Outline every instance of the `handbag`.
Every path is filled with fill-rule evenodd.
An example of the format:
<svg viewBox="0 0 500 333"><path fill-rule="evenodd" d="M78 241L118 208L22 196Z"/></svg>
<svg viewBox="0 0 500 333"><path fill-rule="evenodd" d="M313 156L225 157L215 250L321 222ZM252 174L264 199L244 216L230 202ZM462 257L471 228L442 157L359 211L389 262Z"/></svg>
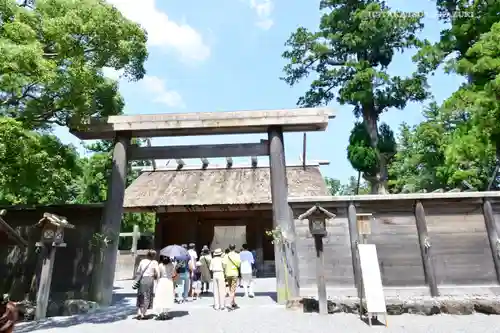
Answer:
<svg viewBox="0 0 500 333"><path fill-rule="evenodd" d="M132 286L132 289L135 290L139 289L140 283L142 279L145 272L148 268L152 262L152 260L151 260L142 272L139 278L135 281L134 282Z"/></svg>

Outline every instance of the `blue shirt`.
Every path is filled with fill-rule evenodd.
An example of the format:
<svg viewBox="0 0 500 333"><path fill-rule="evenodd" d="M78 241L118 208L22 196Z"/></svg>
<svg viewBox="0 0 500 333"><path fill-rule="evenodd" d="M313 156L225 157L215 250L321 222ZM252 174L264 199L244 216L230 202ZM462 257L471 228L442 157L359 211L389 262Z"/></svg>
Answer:
<svg viewBox="0 0 500 333"><path fill-rule="evenodd" d="M241 273L244 274L251 274L252 272L252 266L254 263L254 257L252 253L249 251L245 250L240 252L241 269Z"/></svg>

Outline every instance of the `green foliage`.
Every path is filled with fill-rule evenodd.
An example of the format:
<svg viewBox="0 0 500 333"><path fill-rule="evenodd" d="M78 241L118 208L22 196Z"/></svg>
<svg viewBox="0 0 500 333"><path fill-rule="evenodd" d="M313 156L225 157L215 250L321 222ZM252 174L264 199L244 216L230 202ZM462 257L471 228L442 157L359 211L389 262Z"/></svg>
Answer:
<svg viewBox="0 0 500 333"><path fill-rule="evenodd" d="M78 162L78 155L74 147L62 144L59 139L52 135L28 131L24 129L21 123L9 118L0 117L0 204L7 205L14 204L25 204L29 205L40 204L53 204L69 202L75 199L78 189L73 184L73 180L79 175L80 169Z"/></svg>
<svg viewBox="0 0 500 333"><path fill-rule="evenodd" d="M404 109L408 102L425 100L428 96L427 89L426 76L418 73L408 77L392 76L388 73L387 69L395 54L422 45L416 35L423 27L420 14L412 13L392 12L383 1L367 0L350 1L344 0L321 0L320 9L323 13L318 31L312 32L300 26L285 43L287 49L282 56L289 61L284 68L285 77L281 79L293 86L314 72L314 77L309 90L297 101L299 106L308 107L326 105L334 100L342 104L350 104L356 117L362 117L369 139L368 146L359 131L361 127L356 124L349 154L353 167L364 172L368 171L376 176L368 179L379 194L385 192L386 156L379 149L380 136L378 122L380 114L391 108ZM384 149L390 150L390 140L381 144ZM388 127L384 126L382 134L389 138Z"/></svg>
<svg viewBox="0 0 500 333"><path fill-rule="evenodd" d="M337 179L330 178L325 176L325 182L329 191L332 196L353 195L360 194L358 195L370 194L370 186L365 181L361 180L359 186L358 190L358 183L356 177L350 176L347 184L343 184Z"/></svg>
<svg viewBox="0 0 500 333"><path fill-rule="evenodd" d="M330 194L330 195L334 196L339 195L339 194L341 187L341 183L338 179L334 179L329 177L325 177L325 182Z"/></svg>
<svg viewBox="0 0 500 333"><path fill-rule="evenodd" d="M367 174L375 174L379 169L379 161L377 151L372 146L370 137L363 123L356 122L349 138L349 144L347 150L347 156L354 169Z"/></svg>
<svg viewBox="0 0 500 333"><path fill-rule="evenodd" d="M0 5L0 14L2 25L0 32L0 115L11 117L21 121L28 128L47 127L54 124L74 126L87 120L92 116L106 116L122 113L123 101L118 92L117 83L104 77L102 68L107 67L124 71L124 76L133 80L141 79L145 72L143 64L147 57L146 36L142 28L136 24L128 20L116 9L102 0L37 0L35 5L29 4L20 4L14 0L1 0Z"/></svg>
<svg viewBox="0 0 500 333"><path fill-rule="evenodd" d="M425 41L423 46L414 58L419 64L420 73L427 73L435 71L439 65L444 64L449 71L455 71L457 61L470 57L466 55L469 50L480 38L482 34L488 33L493 25L498 22L498 14L500 11L500 2L493 0L436 0L437 8L441 18L444 22L448 23L449 27L441 31L441 39L435 44Z"/></svg>

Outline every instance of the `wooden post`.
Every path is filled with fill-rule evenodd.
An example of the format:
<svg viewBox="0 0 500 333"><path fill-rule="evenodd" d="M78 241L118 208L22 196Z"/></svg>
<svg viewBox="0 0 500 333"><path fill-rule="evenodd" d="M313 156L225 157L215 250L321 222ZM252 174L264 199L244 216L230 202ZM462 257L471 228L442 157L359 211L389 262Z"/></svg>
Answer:
<svg viewBox="0 0 500 333"><path fill-rule="evenodd" d="M328 312L327 295L325 275L324 264L324 255L323 236L315 235L314 238L315 242L316 256L316 273L318 292L319 312L324 315L329 313Z"/></svg>
<svg viewBox="0 0 500 333"><path fill-rule="evenodd" d="M164 245L163 241L163 220L157 212L156 214L155 223L154 238L154 242L155 248L158 253L162 249Z"/></svg>
<svg viewBox="0 0 500 333"><path fill-rule="evenodd" d="M54 264L56 250L57 248L53 246L43 246L42 249L43 256L43 260L41 272L39 281L39 285L37 295L35 315L35 319L38 320L46 318L51 286L52 276Z"/></svg>
<svg viewBox="0 0 500 333"><path fill-rule="evenodd" d="M483 202L483 213L486 229L488 236L491 252L492 253L495 270L498 283L500 283L500 241L498 237L498 231L496 227L495 215L494 214L490 200L486 198Z"/></svg>
<svg viewBox="0 0 500 333"><path fill-rule="evenodd" d="M263 227L262 218L262 216L257 224L256 242L255 247L256 258L254 258L257 271L257 277L263 277L264 258L263 253L264 255L263 246L263 240L265 232L265 228Z"/></svg>
<svg viewBox="0 0 500 333"><path fill-rule="evenodd" d="M100 265L99 284L98 293L96 301L105 306L111 305L113 292L113 288L118 248L118 236L120 231L123 214L123 204L126 185L127 167L127 150L130 144L130 137L124 136L118 136L115 140L113 152L113 158L111 176L108 182L107 200L105 204L102 221L102 227L103 233L111 233L115 239L103 250L103 259Z"/></svg>
<svg viewBox="0 0 500 333"><path fill-rule="evenodd" d="M429 287L430 293L433 298L439 296L434 266L432 260L432 248L431 246L427 228L425 211L423 205L420 201L416 201L414 210L416 226L417 228L420 249L424 272L425 280Z"/></svg>
<svg viewBox="0 0 500 333"><path fill-rule="evenodd" d="M355 204L351 202L348 207L348 222L350 239L351 251L352 263L353 267L354 283L358 293L358 298L362 296L361 271L359 264L358 257L357 245L359 240L357 228L357 220L356 209Z"/></svg>
<svg viewBox="0 0 500 333"><path fill-rule="evenodd" d="M138 241L141 235L140 232L139 227L138 225L134 225L133 228L132 239L131 252L134 257L137 253L137 251Z"/></svg>
<svg viewBox="0 0 500 333"><path fill-rule="evenodd" d="M288 196L288 189L283 134L283 128L274 126L269 128L268 136L269 138L269 153L273 218L273 227L279 227L288 237L286 246L276 245L275 249L276 275L278 303L283 304L290 298L295 298L299 296L299 279L297 254L295 240L295 228L293 216L287 200Z"/></svg>

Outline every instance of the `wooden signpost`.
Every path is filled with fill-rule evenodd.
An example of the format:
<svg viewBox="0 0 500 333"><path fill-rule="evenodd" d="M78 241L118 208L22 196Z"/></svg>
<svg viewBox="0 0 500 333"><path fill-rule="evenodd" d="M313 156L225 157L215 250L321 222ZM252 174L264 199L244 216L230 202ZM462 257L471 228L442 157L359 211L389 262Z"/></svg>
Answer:
<svg viewBox="0 0 500 333"><path fill-rule="evenodd" d="M316 268L318 292L318 296L319 310L320 314L324 315L328 314L327 296L325 275L324 262L324 255L323 238L327 236L326 223L326 219L335 217L336 215L330 212L318 205L316 205L298 217L300 220L307 219L309 220L309 229L315 240L316 258Z"/></svg>
<svg viewBox="0 0 500 333"><path fill-rule="evenodd" d="M64 228L74 228L74 226L68 223L65 217L60 216L48 213L44 213L43 218L35 225L42 228L42 234L40 242L35 243L37 247L41 248L43 257L43 261L37 295L35 315L36 320L42 319L46 317L47 309L49 300L53 269L56 251L58 247L66 247L66 243L64 243Z"/></svg>
<svg viewBox="0 0 500 333"><path fill-rule="evenodd" d="M387 326L387 316L385 300L377 252L375 244L368 244L368 237L371 233L371 224L373 217L371 213L360 213L356 215L357 229L361 241L357 246L357 252L359 259L361 274L360 303L360 316L363 317L363 298L366 302L366 309L369 326L372 326L372 320L377 318L377 314L384 314L386 326Z"/></svg>

